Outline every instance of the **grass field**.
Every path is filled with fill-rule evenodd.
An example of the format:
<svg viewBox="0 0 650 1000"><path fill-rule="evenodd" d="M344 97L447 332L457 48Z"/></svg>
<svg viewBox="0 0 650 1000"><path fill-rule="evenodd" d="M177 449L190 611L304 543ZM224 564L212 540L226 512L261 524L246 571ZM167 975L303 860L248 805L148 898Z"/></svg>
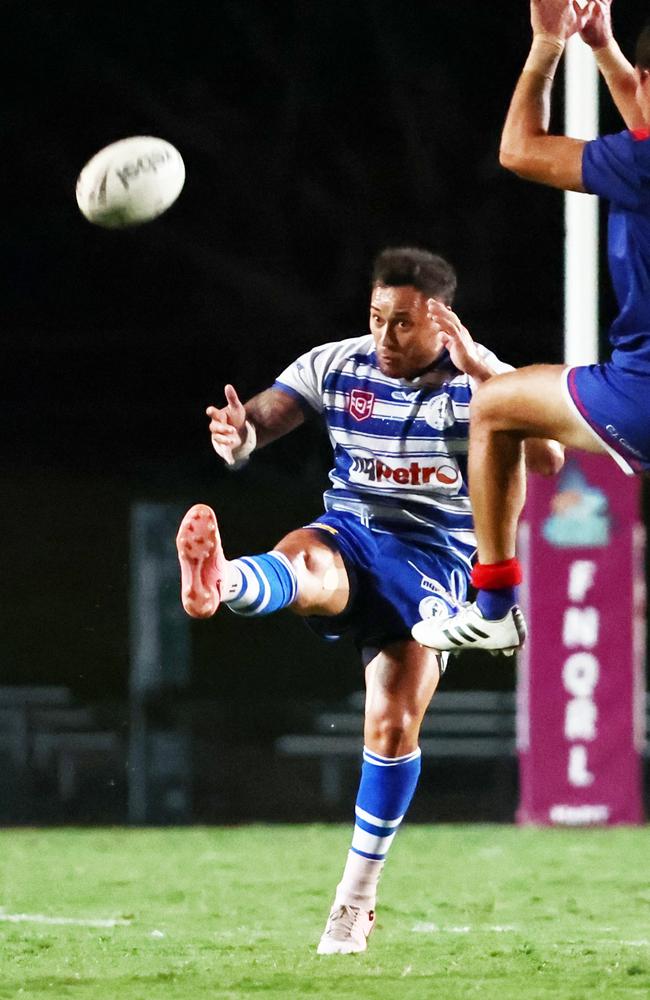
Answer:
<svg viewBox="0 0 650 1000"><path fill-rule="evenodd" d="M158 830L0 830L1 895L0 900L0 1000L49 997L82 1000L192 1000L196 998L323 997L514 1000L650 997L650 832L644 828L576 831L519 829L502 826L410 826L399 833L384 875L377 924L366 955L317 957L315 949L347 848L351 830L340 826L251 827Z"/></svg>

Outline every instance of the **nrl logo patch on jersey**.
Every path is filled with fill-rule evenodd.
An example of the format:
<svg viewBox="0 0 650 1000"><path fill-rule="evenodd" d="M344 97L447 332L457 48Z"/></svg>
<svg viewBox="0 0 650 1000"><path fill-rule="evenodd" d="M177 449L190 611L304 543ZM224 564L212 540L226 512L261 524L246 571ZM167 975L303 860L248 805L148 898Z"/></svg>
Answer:
<svg viewBox="0 0 650 1000"><path fill-rule="evenodd" d="M353 389L350 396L349 411L352 417L357 421L363 421L371 417L373 410L375 398L375 394L365 390Z"/></svg>
<svg viewBox="0 0 650 1000"><path fill-rule="evenodd" d="M448 394L443 393L430 400L425 412L425 419L428 425L436 430L443 430L453 425L455 421L452 402Z"/></svg>

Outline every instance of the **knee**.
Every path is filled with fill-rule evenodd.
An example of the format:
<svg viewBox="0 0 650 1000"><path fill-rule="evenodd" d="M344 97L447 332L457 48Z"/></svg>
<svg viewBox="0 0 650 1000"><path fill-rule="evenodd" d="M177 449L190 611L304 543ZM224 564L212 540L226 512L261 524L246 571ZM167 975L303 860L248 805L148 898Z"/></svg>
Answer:
<svg viewBox="0 0 650 1000"><path fill-rule="evenodd" d="M338 566L334 552L327 547L307 543L292 547L291 551L284 550L284 554L289 558L298 583L296 599L292 605L292 610L299 615L337 613L343 609L347 600L347 576L344 569Z"/></svg>
<svg viewBox="0 0 650 1000"><path fill-rule="evenodd" d="M321 578L335 566L334 554L330 549L323 546L314 546L307 543L292 546L289 550L281 545L276 546L289 560L298 579Z"/></svg>
<svg viewBox="0 0 650 1000"><path fill-rule="evenodd" d="M365 745L381 756L390 757L402 756L415 750L418 746L419 728L419 716L405 708L398 712L393 711L367 714L365 720L364 735Z"/></svg>

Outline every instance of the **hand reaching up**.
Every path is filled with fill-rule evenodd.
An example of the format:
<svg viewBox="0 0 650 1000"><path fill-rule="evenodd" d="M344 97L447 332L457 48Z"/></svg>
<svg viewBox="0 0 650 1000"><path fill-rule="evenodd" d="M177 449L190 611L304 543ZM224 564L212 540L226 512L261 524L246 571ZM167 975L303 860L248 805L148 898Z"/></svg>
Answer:
<svg viewBox="0 0 650 1000"><path fill-rule="evenodd" d="M214 450L228 465L232 465L236 462L233 453L245 444L248 431L246 424L246 411L233 386L229 384L225 386L226 406L221 408L210 406L205 410L210 419L209 429Z"/></svg>

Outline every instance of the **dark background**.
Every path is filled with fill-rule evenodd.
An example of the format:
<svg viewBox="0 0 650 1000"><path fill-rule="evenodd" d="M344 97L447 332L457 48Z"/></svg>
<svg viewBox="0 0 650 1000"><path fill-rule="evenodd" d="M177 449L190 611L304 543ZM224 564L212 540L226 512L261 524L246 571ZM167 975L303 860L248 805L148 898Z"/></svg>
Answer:
<svg viewBox="0 0 650 1000"><path fill-rule="evenodd" d="M432 0L407 4L400 0L240 0L184 5L155 2L113 4L33 2L3 5L4 46L10 82L4 96L2 353L4 453L1 500L4 565L1 581L3 683L64 683L84 700L125 699L128 679L129 511L134 501L210 502L221 516L227 556L266 550L283 534L318 514L329 461L327 439L311 424L256 457L248 470L235 476L224 470L210 448L204 406L221 403L223 382L232 381L244 398L266 387L286 364L313 345L366 330L369 268L374 254L387 244L418 244L449 257L460 273L457 308L473 335L514 364L562 360L562 194L520 182L497 165L501 124L530 40L525 0ZM327 647L290 616L243 624L227 614L193 627L194 693L234 706L242 728L275 728L260 707L287 700L339 697L363 684L355 651L345 643ZM107 143L134 134L157 134L179 147L188 170L185 190L168 215L135 231L109 232L88 225L75 207L74 184L83 162ZM449 686L512 687L512 668L467 664L446 682ZM616 0L614 12L618 38L628 53L648 9L640 0ZM603 131L622 127L607 96L603 97ZM613 300L603 278L603 327L613 317ZM555 127L561 128L561 75L557 83Z"/></svg>

